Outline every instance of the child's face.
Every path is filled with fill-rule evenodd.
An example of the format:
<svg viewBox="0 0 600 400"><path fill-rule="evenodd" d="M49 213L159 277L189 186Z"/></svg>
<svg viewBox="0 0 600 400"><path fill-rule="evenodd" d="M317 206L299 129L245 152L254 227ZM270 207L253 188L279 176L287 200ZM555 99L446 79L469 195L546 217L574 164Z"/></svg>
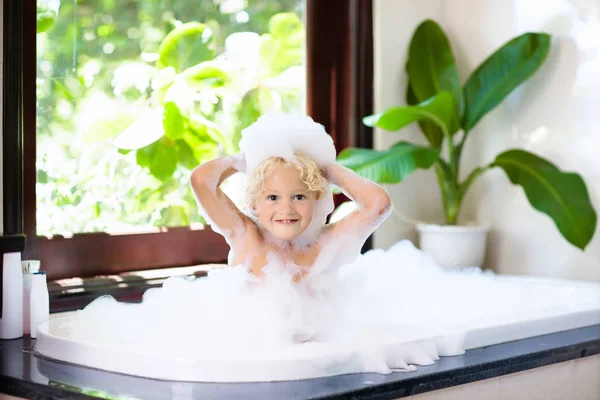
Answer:
<svg viewBox="0 0 600 400"><path fill-rule="evenodd" d="M316 199L316 193L307 191L307 186L300 180L300 171L293 167L278 166L265 178L263 191L256 200L255 208L259 219L263 227L272 235L281 240L291 240L302 234L311 223Z"/></svg>

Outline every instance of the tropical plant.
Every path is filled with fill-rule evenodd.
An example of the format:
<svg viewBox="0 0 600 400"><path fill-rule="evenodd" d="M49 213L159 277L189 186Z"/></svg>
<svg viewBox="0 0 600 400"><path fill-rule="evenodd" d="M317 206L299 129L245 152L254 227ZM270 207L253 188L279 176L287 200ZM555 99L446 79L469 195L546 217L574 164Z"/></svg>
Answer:
<svg viewBox="0 0 600 400"><path fill-rule="evenodd" d="M127 111L111 119L101 119L98 126L92 126L88 133L88 140L97 140L99 134L103 140L114 138L116 146L123 151L135 150L137 163L161 181L171 178L179 165L189 170L201 163L215 158L219 153L232 154L239 152L238 144L241 137L241 130L249 125L268 109L273 108L282 109L291 108L282 100L290 87L275 88L267 81L295 67L301 69L304 30L302 22L295 13L281 13L273 16L269 23L269 31L260 36L255 34L247 38L257 42L259 55L257 68L260 73L247 89L239 82L233 82L236 78L236 68L229 62L216 58L213 31L206 25L199 22L190 22L177 26L163 39L158 50L157 69L152 82L152 92L145 106L134 108L134 115ZM235 117L219 121L220 114L226 109L232 109ZM238 78L249 78L238 73ZM297 89L297 81L292 87ZM299 95L292 99L298 101Z"/></svg>
<svg viewBox="0 0 600 400"><path fill-rule="evenodd" d="M597 216L590 200L586 186L581 176L575 173L562 171L550 162L533 153L520 149L512 149L502 152L489 164L475 168L460 182L459 177L460 162L465 143L471 131L482 118L499 104L516 88L534 74L546 59L550 51L551 37L544 33L525 33L507 42L479 65L462 87L449 41L442 28L433 20L426 20L417 27L411 39L406 67L408 82L406 94L407 106L393 106L381 113L363 117L363 123L370 127L376 127L389 131L397 131L416 121L430 146L423 146L401 141L382 151L350 147L339 154L338 161L363 176L379 183L399 183L417 169L434 168L441 191L447 225L456 224L465 194L477 178L490 169L500 167L512 183L523 187L528 200L534 208L552 218L563 237L578 248L584 249L590 241L596 228Z"/></svg>

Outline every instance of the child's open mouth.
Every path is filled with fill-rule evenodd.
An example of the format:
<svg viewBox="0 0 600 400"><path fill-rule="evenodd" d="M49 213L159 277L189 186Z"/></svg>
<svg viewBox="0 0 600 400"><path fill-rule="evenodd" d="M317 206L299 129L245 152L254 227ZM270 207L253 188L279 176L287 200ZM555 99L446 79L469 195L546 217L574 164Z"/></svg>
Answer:
<svg viewBox="0 0 600 400"><path fill-rule="evenodd" d="M276 220L276 222L283 224L288 225L292 224L298 221L297 219L284 219L280 220Z"/></svg>

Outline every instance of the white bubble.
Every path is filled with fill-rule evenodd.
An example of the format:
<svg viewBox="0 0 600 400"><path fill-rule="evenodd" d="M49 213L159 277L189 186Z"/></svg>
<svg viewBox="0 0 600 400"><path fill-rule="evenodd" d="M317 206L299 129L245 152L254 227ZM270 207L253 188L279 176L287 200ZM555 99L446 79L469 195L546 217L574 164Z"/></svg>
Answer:
<svg viewBox="0 0 600 400"><path fill-rule="evenodd" d="M240 149L246 156L246 170L251 171L263 161L271 157L281 157L295 162L294 151L302 152L320 165L325 165L335 162L336 152L333 140L327 133L322 125L315 122L311 117L298 114L285 113L270 111L261 116L255 123L243 130L239 145Z"/></svg>
<svg viewBox="0 0 600 400"><path fill-rule="evenodd" d="M388 250L373 250L359 256L351 263L317 276L311 276L297 284L293 279L298 266L286 265L276 254L270 255L263 280L252 275L242 266L228 268L201 279L170 278L160 288L147 291L142 304L123 304L105 296L96 300L74 318L71 337L78 340L165 356L215 360L250 360L261 366L260 375L253 374L255 380L271 380L274 376L295 379L311 377L315 370L294 370L291 364L280 364L287 358L318 359L324 374L371 372L388 373L393 370L414 370L414 365L429 365L442 356L461 354L466 333L473 329L528 320L570 309L579 310L600 302L599 286L565 287L554 284L538 284L517 280L498 280L494 274L473 270L468 273L454 273L440 269L429 256L417 249L409 241L402 241ZM244 377L224 373L215 380L235 381ZM281 365L287 365L290 370L280 371ZM190 346L186 338L193 338L194 346ZM336 355L324 359L326 352Z"/></svg>

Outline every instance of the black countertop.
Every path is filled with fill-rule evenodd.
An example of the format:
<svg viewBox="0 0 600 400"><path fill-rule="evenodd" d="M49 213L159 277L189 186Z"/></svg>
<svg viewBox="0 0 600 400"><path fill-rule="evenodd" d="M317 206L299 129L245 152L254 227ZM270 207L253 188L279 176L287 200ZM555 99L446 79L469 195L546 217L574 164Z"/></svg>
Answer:
<svg viewBox="0 0 600 400"><path fill-rule="evenodd" d="M267 383L197 383L162 381L107 372L38 358L31 351L36 341L26 337L16 340L0 341L0 393L27 398L89 398L93 397L139 399L275 399L372 399L376 400L393 399L490 378L600 353L600 325L515 341L467 351L463 356L443 357L433 365L419 368L416 372L384 374L356 374L295 381Z"/></svg>

